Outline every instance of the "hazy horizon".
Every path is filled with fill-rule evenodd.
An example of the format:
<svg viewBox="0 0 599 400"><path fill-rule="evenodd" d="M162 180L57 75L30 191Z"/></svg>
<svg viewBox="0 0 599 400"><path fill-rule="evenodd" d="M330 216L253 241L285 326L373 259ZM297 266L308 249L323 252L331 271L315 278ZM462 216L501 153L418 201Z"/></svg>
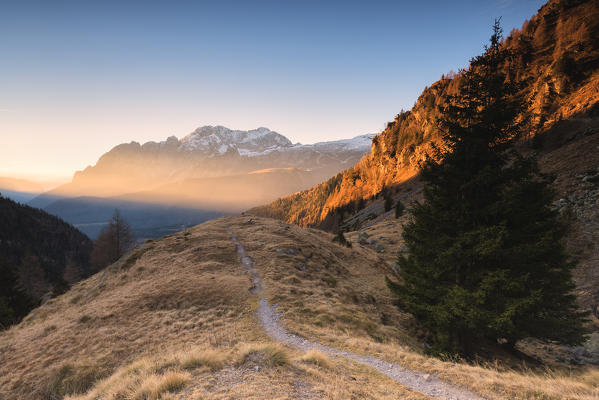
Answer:
<svg viewBox="0 0 599 400"><path fill-rule="evenodd" d="M232 129L246 130L264 126L289 138L292 142L311 143L379 132L402 109L410 109L423 89L445 73L466 66L471 55L480 53L489 35L493 18L501 16L506 34L536 12L545 1L521 1L497 0L487 3L463 1L458 3L433 2L408 3L379 1L360 4L355 2L286 4L271 2L248 3L238 2L169 3L117 2L90 3L64 2L57 4L34 2L4 5L0 18L0 49L9 56L1 62L0 127L2 138L0 176L69 181L73 173L95 163L98 157L119 143L161 141L172 135L181 138L202 125L222 125Z"/></svg>

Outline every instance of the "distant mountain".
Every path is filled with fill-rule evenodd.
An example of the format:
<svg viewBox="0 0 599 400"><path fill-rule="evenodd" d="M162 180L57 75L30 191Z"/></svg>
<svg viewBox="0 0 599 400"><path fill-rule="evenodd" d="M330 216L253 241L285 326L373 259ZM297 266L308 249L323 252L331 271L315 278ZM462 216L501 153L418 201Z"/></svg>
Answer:
<svg viewBox="0 0 599 400"><path fill-rule="evenodd" d="M0 272L3 285L8 281L13 281L12 286L24 292L30 297L38 301L58 284L62 286L64 281L72 284L89 275L93 272L88 262L92 246L90 239L78 230L59 218L44 211L19 204L9 199L0 196ZM0 292L0 301L4 294Z"/></svg>
<svg viewBox="0 0 599 400"><path fill-rule="evenodd" d="M354 138L306 145L294 144L283 135L265 128L246 131L233 130L220 126L203 126L180 140L172 136L161 142L119 144L101 157L96 164L76 173L73 181L41 195L28 203L32 206L41 208L64 219L94 238L110 218L115 208L119 208L132 227L138 238L157 237L215 217L236 212L271 201L278 197L303 190L352 165L369 151L373 135L362 135Z"/></svg>
<svg viewBox="0 0 599 400"><path fill-rule="evenodd" d="M311 179L302 190L352 165L368 152L373 135L363 135L356 138L308 145L294 144L282 135L266 128L245 131L233 130L220 126L203 126L180 140L173 136L161 142L148 142L142 145L136 142L118 145L101 157L95 165L75 173L72 182L58 187L32 200L29 205L42 208L61 198L82 196L113 197L141 191L153 190L165 185L189 179L211 178L244 174L259 170L278 168L294 168L311 172Z"/></svg>
<svg viewBox="0 0 599 400"><path fill-rule="evenodd" d="M5 197L11 198L13 200L22 203L26 203L37 196L44 191L43 187L36 183L27 180L4 177L0 177L0 193Z"/></svg>

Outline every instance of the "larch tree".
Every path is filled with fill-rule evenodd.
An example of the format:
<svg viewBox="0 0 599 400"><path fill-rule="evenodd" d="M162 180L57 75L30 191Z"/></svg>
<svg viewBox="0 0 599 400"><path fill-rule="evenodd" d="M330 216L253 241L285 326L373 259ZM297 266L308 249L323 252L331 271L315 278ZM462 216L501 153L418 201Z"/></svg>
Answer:
<svg viewBox="0 0 599 400"><path fill-rule="evenodd" d="M91 261L94 266L101 268L115 262L123 256L131 247L134 243L134 238L129 224L122 216L119 210L115 209L114 213L107 226L103 228L95 242L91 256Z"/></svg>

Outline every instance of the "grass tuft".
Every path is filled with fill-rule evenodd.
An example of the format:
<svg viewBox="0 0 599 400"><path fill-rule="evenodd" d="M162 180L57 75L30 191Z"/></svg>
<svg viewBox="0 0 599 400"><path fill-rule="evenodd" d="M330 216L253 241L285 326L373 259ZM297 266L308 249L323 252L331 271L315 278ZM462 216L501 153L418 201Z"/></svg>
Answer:
<svg viewBox="0 0 599 400"><path fill-rule="evenodd" d="M163 397L164 394L177 392L184 388L190 380L189 374L172 371L166 373L163 375L150 375L143 381L139 387L135 389L131 397L135 400L157 400Z"/></svg>
<svg viewBox="0 0 599 400"><path fill-rule="evenodd" d="M80 317L78 321L81 323L85 323L89 322L92 318L88 315L84 315Z"/></svg>
<svg viewBox="0 0 599 400"><path fill-rule="evenodd" d="M250 362L263 364L269 367L277 367L284 366L289 364L289 358L288 351L282 346L278 344L253 344L251 345L247 345L241 349L240 356L241 354L241 364L250 363Z"/></svg>
<svg viewBox="0 0 599 400"><path fill-rule="evenodd" d="M185 357L181 361L181 368L188 370L202 368L206 368L212 371L216 371L222 368L226 360L226 356L221 352L216 350L208 349L193 353Z"/></svg>
<svg viewBox="0 0 599 400"><path fill-rule="evenodd" d="M313 349L304 354L301 358L301 361L305 363L310 364L317 366L321 368L330 369L332 368L332 364L328 357L323 353L317 350Z"/></svg>

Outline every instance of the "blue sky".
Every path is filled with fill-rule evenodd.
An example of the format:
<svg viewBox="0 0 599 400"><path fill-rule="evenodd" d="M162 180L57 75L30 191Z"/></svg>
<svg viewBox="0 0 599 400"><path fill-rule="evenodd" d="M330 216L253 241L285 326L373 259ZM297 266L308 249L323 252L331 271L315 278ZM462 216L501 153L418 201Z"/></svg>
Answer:
<svg viewBox="0 0 599 400"><path fill-rule="evenodd" d="M201 125L222 125L242 130L266 126L302 143L350 137L369 132L377 132L402 109L410 109L422 89L445 73L466 66L469 59L483 50L494 18L501 16L506 33L534 14L544 1L527 0L453 1L353 1L337 2L315 1L37 1L0 1L0 140L0 175L27 175L70 176L73 172L95 162L98 157L119 142L161 140L172 134L181 137Z"/></svg>

